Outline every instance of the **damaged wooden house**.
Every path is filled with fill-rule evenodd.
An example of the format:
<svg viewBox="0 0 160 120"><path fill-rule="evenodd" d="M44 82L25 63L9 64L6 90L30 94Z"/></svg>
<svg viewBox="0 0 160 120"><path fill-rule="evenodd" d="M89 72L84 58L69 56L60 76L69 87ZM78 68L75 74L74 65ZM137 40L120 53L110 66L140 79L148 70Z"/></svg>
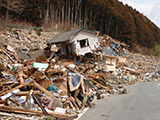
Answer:
<svg viewBox="0 0 160 120"><path fill-rule="evenodd" d="M93 53L92 51L98 47L97 43L98 41L97 35L98 33L99 32L83 28L79 28L81 29L77 29L66 32L59 34L49 41L47 42L49 50L48 48L49 53L50 51L49 55L52 52L56 52L60 54L61 55L68 55L66 54L75 55L85 55L87 53Z"/></svg>
<svg viewBox="0 0 160 120"><path fill-rule="evenodd" d="M78 28L80 29L77 29L65 32L59 34L49 41L47 43L48 47L45 49L46 57L50 60L57 55L59 56L64 55L68 55L66 56L72 55L81 56L81 60L83 55L84 56L89 53L96 53L93 55L103 56L104 62L105 60L104 65L106 70L114 72L116 67L117 59L118 54L110 47L109 46L103 47L100 44L100 42L97 36L99 33L99 32L83 28Z"/></svg>

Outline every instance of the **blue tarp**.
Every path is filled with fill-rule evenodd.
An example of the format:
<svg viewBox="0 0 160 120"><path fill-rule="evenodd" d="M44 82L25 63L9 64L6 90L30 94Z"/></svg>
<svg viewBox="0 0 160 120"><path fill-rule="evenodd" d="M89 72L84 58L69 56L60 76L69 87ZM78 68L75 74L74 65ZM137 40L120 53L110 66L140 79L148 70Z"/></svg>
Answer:
<svg viewBox="0 0 160 120"><path fill-rule="evenodd" d="M114 48L116 48L117 44L115 44L111 43L110 45Z"/></svg>
<svg viewBox="0 0 160 120"><path fill-rule="evenodd" d="M118 54L109 46L105 46L107 47L103 47L105 54L109 55L118 56Z"/></svg>
<svg viewBox="0 0 160 120"><path fill-rule="evenodd" d="M75 87L80 83L81 77L81 76L77 74L71 73L71 79L73 87Z"/></svg>
<svg viewBox="0 0 160 120"><path fill-rule="evenodd" d="M85 93L83 85L83 82L84 76L83 76L79 73L72 73L70 72L68 73L69 77L69 83L70 91L73 91L79 88L80 86L82 88L82 92Z"/></svg>

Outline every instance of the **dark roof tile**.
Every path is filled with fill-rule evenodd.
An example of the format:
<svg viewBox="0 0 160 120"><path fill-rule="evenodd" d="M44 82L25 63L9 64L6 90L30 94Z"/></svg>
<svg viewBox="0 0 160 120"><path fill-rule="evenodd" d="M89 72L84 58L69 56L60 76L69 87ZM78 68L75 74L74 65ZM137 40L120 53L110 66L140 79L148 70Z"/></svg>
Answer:
<svg viewBox="0 0 160 120"><path fill-rule="evenodd" d="M64 42L69 40L72 36L74 36L79 32L82 30L85 30L95 33L97 32L83 28L80 28L78 29L77 29L65 32L59 34L49 41L48 40L47 44L51 44Z"/></svg>

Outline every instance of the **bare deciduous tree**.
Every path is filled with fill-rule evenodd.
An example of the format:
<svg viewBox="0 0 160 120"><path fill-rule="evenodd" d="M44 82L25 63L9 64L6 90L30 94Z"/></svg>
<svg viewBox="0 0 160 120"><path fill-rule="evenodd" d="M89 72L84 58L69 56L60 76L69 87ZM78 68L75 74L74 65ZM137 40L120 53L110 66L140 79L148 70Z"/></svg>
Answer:
<svg viewBox="0 0 160 120"><path fill-rule="evenodd" d="M27 3L26 5L27 0L1 0L0 6L2 6L6 8L7 9L6 14L6 21L8 21L9 15L9 11L11 11L17 13L19 16L21 14L23 10L27 7Z"/></svg>

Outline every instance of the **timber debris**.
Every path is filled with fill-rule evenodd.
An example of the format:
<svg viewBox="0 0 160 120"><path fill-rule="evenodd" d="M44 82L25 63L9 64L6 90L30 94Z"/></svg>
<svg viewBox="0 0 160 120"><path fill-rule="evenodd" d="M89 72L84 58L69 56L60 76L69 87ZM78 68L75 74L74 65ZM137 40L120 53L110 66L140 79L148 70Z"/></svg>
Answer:
<svg viewBox="0 0 160 120"><path fill-rule="evenodd" d="M144 82L157 81L160 79L159 74L159 61L156 57L130 53L127 49L129 46L122 42L117 41L106 35L99 38L97 36L97 32L81 28L74 31L69 32L65 35L62 33L60 38L56 37L54 33L42 32L42 36L39 36L33 31L12 29L14 30L11 32L5 31L0 33L0 100L0 115L4 118L10 117L14 114L14 118L33 119L37 118L41 119L47 116L54 118L69 120L77 118L80 113L87 107L93 107L99 99L105 99L111 96L125 94L129 92L126 88L126 86ZM91 39L90 36L91 34L95 40L94 44L90 44ZM60 42L56 39L61 39ZM64 37L68 37L67 38L63 40ZM82 38L81 34L84 34Z"/></svg>

